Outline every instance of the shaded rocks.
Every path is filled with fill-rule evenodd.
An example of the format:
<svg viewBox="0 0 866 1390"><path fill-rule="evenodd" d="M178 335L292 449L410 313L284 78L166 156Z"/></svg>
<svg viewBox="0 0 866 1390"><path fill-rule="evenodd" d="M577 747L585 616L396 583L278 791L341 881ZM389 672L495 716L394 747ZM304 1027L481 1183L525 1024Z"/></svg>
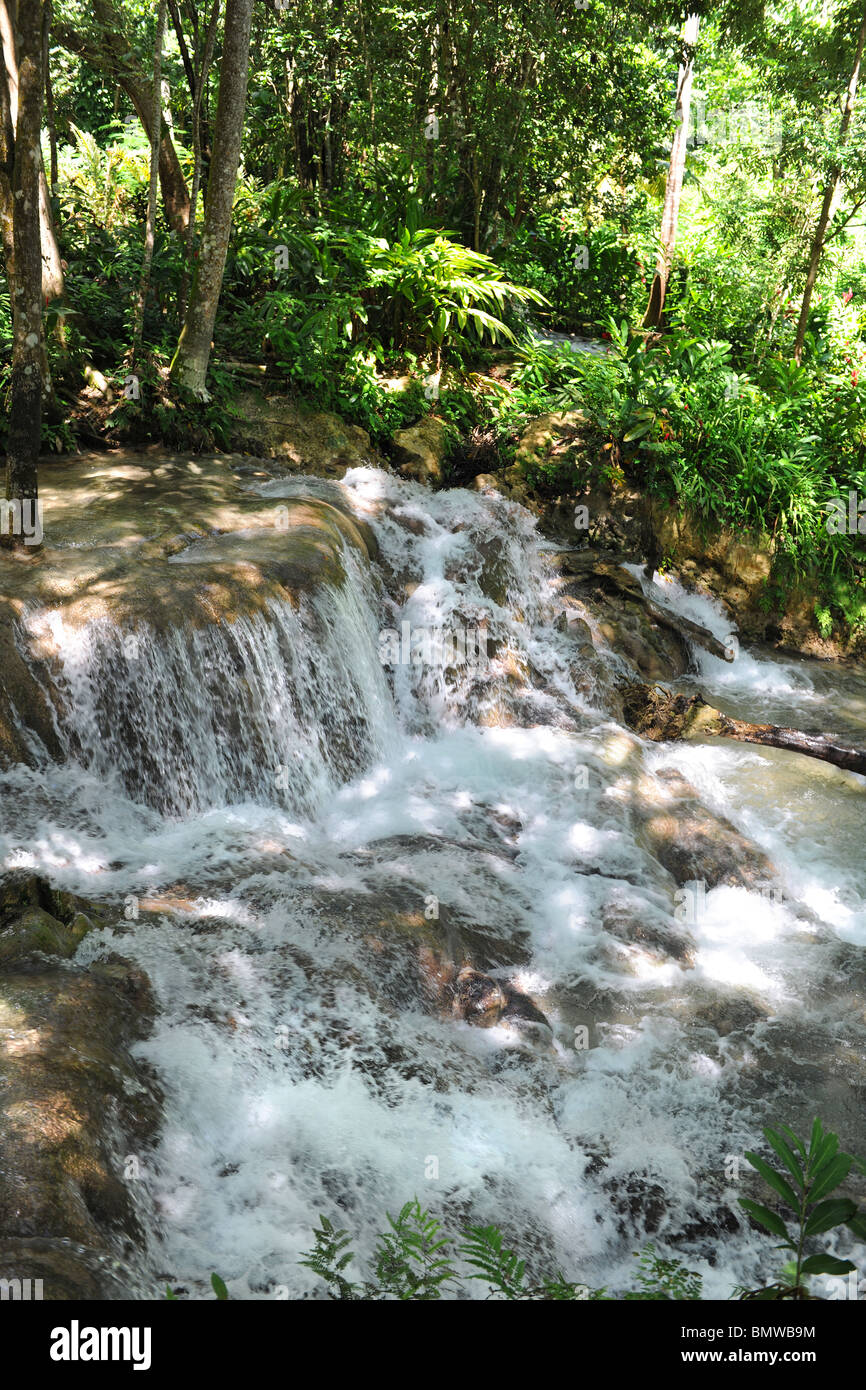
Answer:
<svg viewBox="0 0 866 1390"><path fill-rule="evenodd" d="M325 477L341 478L348 469L376 462L376 454L368 434L361 427L347 423L332 412L303 410L282 397L251 390L239 398L239 420L232 442L234 448L266 458L276 459L299 472Z"/></svg>
<svg viewBox="0 0 866 1390"><path fill-rule="evenodd" d="M642 778L636 789L635 808L641 827L641 838L653 854L680 884L703 880L709 889L722 885L751 888L776 880L775 868L763 851L739 832L728 820L715 814L703 804L696 789L674 770L661 770L654 779Z"/></svg>
<svg viewBox="0 0 866 1390"><path fill-rule="evenodd" d="M392 441L392 452L395 464L403 475L420 483L437 484L443 480L443 470L448 448L447 428L444 421L435 416L427 415L415 425L395 432Z"/></svg>
<svg viewBox="0 0 866 1390"><path fill-rule="evenodd" d="M547 413L530 422L521 435L513 464L506 476L509 483L520 484L532 467L568 457L582 443L585 430L589 423L586 416L580 410Z"/></svg>
<svg viewBox="0 0 866 1390"><path fill-rule="evenodd" d="M724 529L711 533L692 516L655 502L651 509L652 526L661 553L671 556L686 582L706 589L724 600L736 614L739 631L746 638L763 636L768 621L767 610L760 603L770 576L773 562L773 544L769 537L757 534L750 536Z"/></svg>
<svg viewBox="0 0 866 1390"><path fill-rule="evenodd" d="M68 960L85 934L105 914L53 889L37 876L15 874L0 881L0 1232L0 1277L43 1278L46 1297L124 1297L128 1286L111 1261L133 1257L142 1240L136 1179L141 1176L141 1155L153 1138L159 1122L159 1095L149 1074L130 1056L131 1043L148 1033L154 1010L148 979L117 956L84 970Z"/></svg>
<svg viewBox="0 0 866 1390"><path fill-rule="evenodd" d="M435 951L427 949L419 953L419 959L429 994L439 1009L455 1019L477 1027L509 1026L537 1039L548 1041L553 1031L546 1017L526 994L469 963L457 967L452 960Z"/></svg>
<svg viewBox="0 0 866 1390"><path fill-rule="evenodd" d="M7 1238L0 1236L0 1277L10 1281L19 1280L26 1289L25 1281L30 1280L31 1297L37 1297L37 1281L41 1281L39 1292L44 1301L111 1301L135 1299L142 1296L140 1279L128 1263L118 1258L66 1239L30 1238Z"/></svg>
<svg viewBox="0 0 866 1390"><path fill-rule="evenodd" d="M105 911L69 893L54 889L43 879L33 874L21 871L9 873L0 880L0 973L40 968L46 957L70 958L84 937L98 923L103 926L106 916Z"/></svg>

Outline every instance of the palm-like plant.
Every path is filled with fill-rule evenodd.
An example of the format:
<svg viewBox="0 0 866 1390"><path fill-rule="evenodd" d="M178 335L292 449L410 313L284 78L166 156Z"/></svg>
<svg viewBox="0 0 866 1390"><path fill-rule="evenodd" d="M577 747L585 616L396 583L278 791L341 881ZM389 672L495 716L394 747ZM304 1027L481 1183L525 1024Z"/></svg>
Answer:
<svg viewBox="0 0 866 1390"><path fill-rule="evenodd" d="M449 343L473 341L480 343L486 336L495 343L503 339L514 342L514 333L500 318L508 302L547 304L545 298L537 291L507 282L500 268L487 256L465 247L446 234L432 229L404 230L397 241L375 240L371 245L369 267L371 284L379 290L395 343L419 336L435 351L438 368L443 350Z"/></svg>

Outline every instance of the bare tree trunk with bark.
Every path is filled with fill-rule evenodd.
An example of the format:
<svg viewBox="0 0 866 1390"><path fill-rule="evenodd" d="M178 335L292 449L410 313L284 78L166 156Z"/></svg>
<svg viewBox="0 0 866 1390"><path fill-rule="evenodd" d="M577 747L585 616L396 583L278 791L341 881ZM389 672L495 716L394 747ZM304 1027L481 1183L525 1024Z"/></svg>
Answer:
<svg viewBox="0 0 866 1390"><path fill-rule="evenodd" d="M824 190L821 208L811 248L809 268L798 320L794 351L794 358L797 364L801 362L812 296L817 278L825 244L826 235L839 191L842 175L841 165L836 165ZM866 38L866 11L864 11L858 36L855 60L848 86L839 135L840 146L846 143L858 88L860 69Z"/></svg>
<svg viewBox="0 0 866 1390"><path fill-rule="evenodd" d="M661 321L668 284L676 238L685 167L690 117L695 47L697 43L699 30L699 14L693 13L687 17L684 30L684 50L678 76L676 111L677 128L672 146L664 200L659 251L649 302L643 322L644 327L658 327Z"/></svg>
<svg viewBox="0 0 866 1390"><path fill-rule="evenodd" d="M166 0L159 0L154 51L153 74L153 120L150 136L150 175L143 258L137 299L135 308L131 360L133 367L140 349L143 331L145 307L149 288L154 246L158 181L159 149L161 130L161 78L162 52L166 19Z"/></svg>
<svg viewBox="0 0 866 1390"><path fill-rule="evenodd" d="M60 253L53 221L47 181L44 172L40 142L38 159L40 171L39 207L41 230L42 264L42 293L45 304L62 297L64 290L64 280ZM7 87L13 133L16 125L19 97L19 56L16 50L14 20L22 0L0 0L0 46L7 76ZM47 63L48 29L50 14L46 6L46 18L43 30L43 64ZM11 208L8 219L11 239ZM6 247L7 260L12 241ZM0 186L0 200L4 195Z"/></svg>
<svg viewBox="0 0 866 1390"><path fill-rule="evenodd" d="M18 37L16 121L12 124L12 76L4 58L0 76L0 125L0 159L11 194L12 259L8 264L12 306L13 347L6 469L6 503L2 513L4 541L17 545L37 540L38 459L40 444L45 362L42 309L42 268L40 214L41 130L43 87L43 25L48 16L42 0L19 0L15 25Z"/></svg>
<svg viewBox="0 0 866 1390"><path fill-rule="evenodd" d="M792 751L833 764L847 771L866 775L866 751L840 742L833 735L808 733L780 726L753 723L732 718L705 702L702 697L677 694L663 687L634 682L626 688L624 702L625 719L631 728L652 741L670 741L719 737Z"/></svg>
<svg viewBox="0 0 866 1390"><path fill-rule="evenodd" d="M220 9L220 0L214 0L206 35L204 49L198 74L194 78L195 91L192 120L194 165L190 201L189 221L186 240L186 256L179 296L179 317L182 324L186 315L190 281L193 271L197 209L202 169L201 111L214 45Z"/></svg>
<svg viewBox="0 0 866 1390"><path fill-rule="evenodd" d="M226 15L213 153L208 183L204 229L189 306L171 369L172 379L201 399L207 399L206 377L232 222L232 211L241 147L248 80L249 50L253 0L227 0Z"/></svg>

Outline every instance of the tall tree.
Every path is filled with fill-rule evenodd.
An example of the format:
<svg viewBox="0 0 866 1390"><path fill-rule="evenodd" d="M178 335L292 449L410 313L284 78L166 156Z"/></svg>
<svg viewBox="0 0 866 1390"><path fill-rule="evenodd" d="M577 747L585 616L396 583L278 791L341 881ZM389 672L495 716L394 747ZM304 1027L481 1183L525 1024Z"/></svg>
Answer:
<svg viewBox="0 0 866 1390"><path fill-rule="evenodd" d="M664 200L658 256L647 309L643 321L645 327L658 327L661 321L674 251L684 176L691 109L691 100L694 66L694 54L698 38L700 20L698 13L690 13L686 20L683 35L683 50L678 76L675 119L677 124L671 151Z"/></svg>
<svg viewBox="0 0 866 1390"><path fill-rule="evenodd" d="M182 322L186 318L190 278L192 273L195 247L195 234L198 199L201 182L203 157L202 142L202 105L212 58L219 16L221 0L214 0L205 37L204 49L197 75L193 73L192 83L193 103L192 129L193 137L193 175L190 196L190 210L186 241L186 253L179 297L179 315Z"/></svg>
<svg viewBox="0 0 866 1390"><path fill-rule="evenodd" d="M190 300L171 370L172 379L202 399L207 399L206 377L232 222L232 209L241 149L248 80L250 34L253 0L227 0L213 151L208 182L203 233Z"/></svg>
<svg viewBox="0 0 866 1390"><path fill-rule="evenodd" d="M144 249L138 294L135 308L131 360L134 365L141 343L154 246L158 177L159 151L161 128L161 69L166 17L166 0L159 0L153 62L153 121L150 136L150 173Z"/></svg>
<svg viewBox="0 0 866 1390"><path fill-rule="evenodd" d="M45 389L40 211L41 131L44 68L43 61L44 27L48 17L44 0L19 0L14 18L17 41L17 111L13 124L13 76L4 57L0 74L0 176L11 198L11 258L6 261L11 294L13 339L10 410L7 442L6 499L36 506L43 393Z"/></svg>
<svg viewBox="0 0 866 1390"><path fill-rule="evenodd" d="M823 253L828 228L841 187L843 170L841 161L838 157L825 186L817 224L811 246L809 266L798 321L794 352L794 358L797 363L801 362L812 297ZM864 9L858 35L854 62L848 84L840 127L838 144L841 149L847 142L859 82L860 70L866 37L866 9Z"/></svg>
<svg viewBox="0 0 866 1390"><path fill-rule="evenodd" d="M60 254L51 209L48 186L44 171L40 144L39 156L40 170L39 209L41 229L42 293L45 301L49 302L62 296L64 291L64 280ZM15 34L19 0L0 0L0 46L5 69L13 132L16 124L19 94L19 59ZM50 21L49 8L46 4L46 16L43 28L43 62L47 71L48 32ZM4 218L11 238L11 208ZM11 250L11 240L6 247L7 259ZM0 209L0 218L5 215Z"/></svg>
<svg viewBox="0 0 866 1390"><path fill-rule="evenodd" d="M125 21L111 0L92 0L93 10L92 26L85 31L64 19L54 24L54 33L58 41L94 68L110 75L126 95L150 140L155 114L150 83L125 33ZM159 177L166 217L171 227L181 235L185 235L189 219L189 196L180 161L167 125L162 119L161 104L157 103L160 118Z"/></svg>

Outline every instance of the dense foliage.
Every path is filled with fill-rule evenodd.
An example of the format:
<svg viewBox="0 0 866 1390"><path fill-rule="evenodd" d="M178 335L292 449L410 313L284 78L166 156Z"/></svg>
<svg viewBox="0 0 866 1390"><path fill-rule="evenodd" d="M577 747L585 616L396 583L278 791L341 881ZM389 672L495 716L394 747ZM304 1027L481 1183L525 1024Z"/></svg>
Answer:
<svg viewBox="0 0 866 1390"><path fill-rule="evenodd" d="M676 241L660 330L641 328L658 248L684 12L658 0L634 13L597 1L472 5L456 0L418 0L413 5L263 0L253 8L250 88L230 247L216 325L205 406L168 382L200 235L213 146L222 26L199 92L209 17L187 0L173 6L162 61L163 144L172 148L184 197L200 145L203 197L189 247L166 187L157 218L141 351L130 387L134 316L142 261L150 150L141 110L152 67L156 17L145 0L58 0L53 13L44 153L66 287L46 305L45 325L57 399L43 420L44 445L62 452L95 433L198 447L225 447L233 437L233 398L254 367L298 399L336 410L386 445L394 431L433 410L449 422L454 440L482 433L502 464L526 420L549 409L581 409L597 431L597 455L534 483L559 495L579 486L583 471L614 456L632 482L711 523L772 534L777 557L768 602L799 581L813 596L821 631L866 628L866 574L859 502L866 494L866 242L860 218L866 202L866 124L857 92L846 124L838 112L855 63L862 5L796 0L778 6L702 4ZM534 335L552 331L602 337L612 348L605 358L539 347ZM106 411L88 410L81 393L95 371L108 382ZM0 279L0 352L11 346L8 291ZM495 349L518 351L509 374L487 375ZM853 524L829 525L852 496ZM0 364L0 388L8 390L10 368ZM803 289L815 261L814 294Z"/></svg>

